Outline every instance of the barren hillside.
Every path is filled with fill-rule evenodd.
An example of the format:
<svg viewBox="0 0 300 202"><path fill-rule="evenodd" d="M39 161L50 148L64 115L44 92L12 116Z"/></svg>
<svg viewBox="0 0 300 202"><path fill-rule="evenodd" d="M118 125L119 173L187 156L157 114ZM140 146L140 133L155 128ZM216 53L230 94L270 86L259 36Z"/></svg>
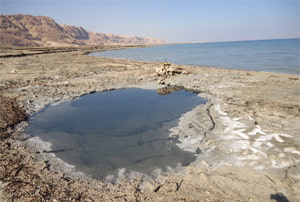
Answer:
<svg viewBox="0 0 300 202"><path fill-rule="evenodd" d="M0 15L0 45L5 46L44 46L67 45L92 45L115 44L136 44L163 43L163 41L154 38L131 36L123 36L111 34L101 33L96 33L90 32L81 27L78 27L70 25L61 25L55 22L52 18L44 16L38 16L24 15L20 14L18 15Z"/></svg>

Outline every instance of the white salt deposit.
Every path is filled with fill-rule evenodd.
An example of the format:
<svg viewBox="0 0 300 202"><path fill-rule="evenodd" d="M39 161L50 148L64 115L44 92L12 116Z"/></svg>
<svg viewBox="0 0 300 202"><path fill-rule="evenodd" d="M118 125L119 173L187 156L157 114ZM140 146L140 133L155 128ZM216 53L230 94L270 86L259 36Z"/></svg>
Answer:
<svg viewBox="0 0 300 202"><path fill-rule="evenodd" d="M287 152L295 154L300 155L300 151L298 150L294 147L288 147L284 149L284 152Z"/></svg>
<svg viewBox="0 0 300 202"><path fill-rule="evenodd" d="M47 142L40 139L42 138L38 137L32 137L28 140L31 142L35 144L36 146L37 144L39 148L37 149L44 151L50 151L51 149L52 144L49 142Z"/></svg>
<svg viewBox="0 0 300 202"><path fill-rule="evenodd" d="M221 121L225 129L224 129L218 144L219 150L221 150L225 153L231 152L230 156L231 155L236 155L238 160L243 162L233 162L237 165L246 164L253 167L257 169L265 168L265 165L261 165L260 163L267 164L274 168L281 168L289 166L295 162L300 161L291 157L290 155L285 155L288 153L300 155L300 151L293 147L286 147L283 152L281 148L285 143L287 138L292 138L293 136L288 134L282 133L278 133L262 129L261 125L256 125L253 129L249 131L250 127L244 122L251 122L253 119L250 115L248 120L245 120L241 117L236 117L232 118L228 116L226 112L222 109L220 105L215 105L215 110L220 116ZM269 164L265 162L269 160ZM269 156L272 155L272 158Z"/></svg>

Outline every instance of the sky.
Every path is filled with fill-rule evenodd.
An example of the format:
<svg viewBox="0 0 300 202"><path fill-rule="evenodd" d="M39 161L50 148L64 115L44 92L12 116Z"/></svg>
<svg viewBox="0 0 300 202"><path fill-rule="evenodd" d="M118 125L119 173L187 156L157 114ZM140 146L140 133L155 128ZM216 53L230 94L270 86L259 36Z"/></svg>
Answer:
<svg viewBox="0 0 300 202"><path fill-rule="evenodd" d="M24 14L48 16L54 19L57 23L80 26L89 31L96 32L110 33L123 35L153 37L164 40L169 43L200 42L234 41L247 40L273 39L294 38L300 38L300 0L0 0L0 14Z"/></svg>

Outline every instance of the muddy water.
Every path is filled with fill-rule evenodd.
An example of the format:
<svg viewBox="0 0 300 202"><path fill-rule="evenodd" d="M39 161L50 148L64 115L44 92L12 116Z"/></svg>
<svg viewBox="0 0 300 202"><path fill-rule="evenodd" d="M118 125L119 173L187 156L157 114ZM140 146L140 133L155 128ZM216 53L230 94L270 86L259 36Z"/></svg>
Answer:
<svg viewBox="0 0 300 202"><path fill-rule="evenodd" d="M60 158L70 164L75 165L76 169L96 178L103 178L108 175L116 175L120 168L125 168L127 173L134 171L150 174L155 170L159 169L164 171L169 167L175 167L178 165L187 165L194 160L195 157L193 153L182 151L176 145L177 139L169 138L169 129L176 126L179 117L184 113L205 102L205 100L196 94L178 88L174 89L147 90L143 89L126 89L102 92L83 96L77 99L54 106L49 106L29 120L30 124L26 129L26 132L33 136L38 136L44 141L52 143L51 151L47 151L55 154Z"/></svg>

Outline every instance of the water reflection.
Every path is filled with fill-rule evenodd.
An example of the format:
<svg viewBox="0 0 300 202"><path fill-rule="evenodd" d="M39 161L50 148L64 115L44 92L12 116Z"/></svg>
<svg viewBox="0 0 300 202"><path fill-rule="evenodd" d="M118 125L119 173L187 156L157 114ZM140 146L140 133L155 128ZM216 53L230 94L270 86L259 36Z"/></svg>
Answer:
<svg viewBox="0 0 300 202"><path fill-rule="evenodd" d="M172 87L157 90L133 89L128 89L109 91L87 95L77 99L63 103L59 105L47 107L44 111L34 116L30 120L30 125L25 131L34 136L39 136L43 140L52 143L52 151L47 151L55 154L60 158L71 164L75 165L76 169L91 175L96 178L102 178L109 174L116 174L119 168L126 168L127 171L137 171L150 174L156 168L166 169L167 166L177 167L177 164L187 165L195 159L194 154L180 150L176 145L174 139L170 138L168 129L176 126L178 119L180 115L205 102L202 98L193 93L187 92L178 87Z"/></svg>
<svg viewBox="0 0 300 202"><path fill-rule="evenodd" d="M184 89L183 87L175 86L165 86L167 87L160 88L156 90L157 94L160 95L167 95L172 93L175 92L182 90L184 90Z"/></svg>

